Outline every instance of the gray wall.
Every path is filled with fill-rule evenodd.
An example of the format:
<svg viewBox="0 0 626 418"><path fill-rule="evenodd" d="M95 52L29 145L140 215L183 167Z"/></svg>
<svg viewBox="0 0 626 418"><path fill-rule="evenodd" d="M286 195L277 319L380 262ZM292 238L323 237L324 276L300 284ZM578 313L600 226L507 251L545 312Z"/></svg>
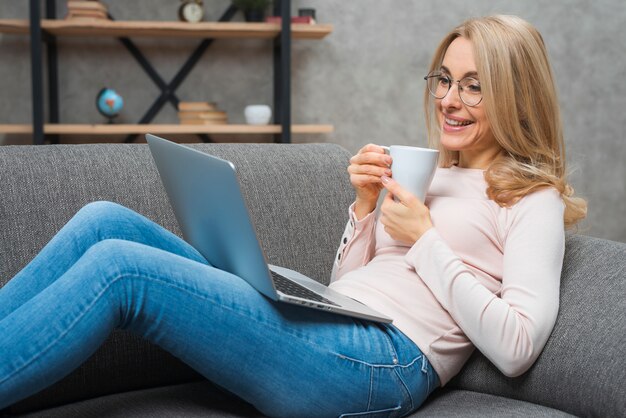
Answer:
<svg viewBox="0 0 626 418"><path fill-rule="evenodd" d="M585 234L626 242L626 180L624 134L626 120L626 7L622 0L461 1L403 0L293 0L293 13L300 7L316 7L319 22L335 24L335 31L323 41L295 41L293 47L293 123L332 123L336 131L329 135L294 136L294 142L336 142L355 152L367 142L425 145L422 101L423 77L436 44L446 32L466 17L494 13L517 14L536 25L546 40L556 76L562 107L572 182L579 193L589 200L589 217L580 227ZM125 97L125 108L118 122L135 123L159 92L121 45L114 39L85 39L63 38L60 42L60 74L61 120L68 123L103 122L93 105L95 95L102 86L114 87ZM243 122L242 109L248 103L272 103L270 42L256 40L220 40L213 45L176 94L182 100L212 100L229 113L231 123ZM30 94L30 68L27 37L0 34L0 123L29 123L31 115ZM165 80L171 79L198 41L188 40L136 39L137 43ZM114 18L129 20L174 20L179 2L172 0L105 0ZM27 1L0 0L0 18L27 18ZM228 0L204 0L208 20L216 20L228 4ZM156 119L156 123L176 123L175 110L167 105ZM30 137L0 135L0 144L28 143ZM64 137L63 141L115 141L122 138L86 138ZM249 138L217 137L223 141L246 140L267 141L267 136ZM57 0L60 17L65 13L65 1ZM182 142L195 137L179 137Z"/></svg>

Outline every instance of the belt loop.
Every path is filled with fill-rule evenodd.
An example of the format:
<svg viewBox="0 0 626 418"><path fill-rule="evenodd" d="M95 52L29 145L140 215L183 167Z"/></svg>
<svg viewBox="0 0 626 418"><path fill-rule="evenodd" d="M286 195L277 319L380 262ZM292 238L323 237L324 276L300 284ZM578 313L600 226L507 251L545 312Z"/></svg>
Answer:
<svg viewBox="0 0 626 418"><path fill-rule="evenodd" d="M425 355L422 354L422 358L421 371L424 373L428 373L428 371L427 367L428 361Z"/></svg>
<svg viewBox="0 0 626 418"><path fill-rule="evenodd" d="M428 369L427 364L428 366L428 361L425 355L422 354L422 359L421 370L426 376L427 389L427 393L430 394L431 393L431 389L430 374L428 373Z"/></svg>

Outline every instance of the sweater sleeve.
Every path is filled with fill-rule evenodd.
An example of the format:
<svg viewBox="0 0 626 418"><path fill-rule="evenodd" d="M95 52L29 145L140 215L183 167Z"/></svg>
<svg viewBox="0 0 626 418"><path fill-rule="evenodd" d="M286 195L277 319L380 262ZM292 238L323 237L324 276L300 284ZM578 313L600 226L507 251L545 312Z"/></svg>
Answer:
<svg viewBox="0 0 626 418"><path fill-rule="evenodd" d="M504 247L502 285L497 295L493 293L480 283L473 273L450 248L434 228L426 232L407 253L406 261L411 265L474 345L504 374L512 377L520 375L530 368L542 350L554 326L558 310L560 278L564 253L563 202L554 189L544 189L522 198L510 211Z"/></svg>
<svg viewBox="0 0 626 418"><path fill-rule="evenodd" d="M349 220L342 236L340 244L335 257L330 281L331 283L339 279L346 273L367 264L373 256L375 245L375 227L376 223L375 212L370 213L360 220L357 220L354 211L354 202L349 209Z"/></svg>

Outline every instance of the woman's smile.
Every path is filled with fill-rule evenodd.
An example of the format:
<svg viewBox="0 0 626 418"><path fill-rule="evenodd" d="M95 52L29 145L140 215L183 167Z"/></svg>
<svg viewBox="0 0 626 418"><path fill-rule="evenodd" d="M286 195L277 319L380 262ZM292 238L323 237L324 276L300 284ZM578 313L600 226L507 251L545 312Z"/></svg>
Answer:
<svg viewBox="0 0 626 418"><path fill-rule="evenodd" d="M443 113L443 125L442 129L447 132L451 133L464 131L475 122L472 120L466 119L455 116L450 115Z"/></svg>

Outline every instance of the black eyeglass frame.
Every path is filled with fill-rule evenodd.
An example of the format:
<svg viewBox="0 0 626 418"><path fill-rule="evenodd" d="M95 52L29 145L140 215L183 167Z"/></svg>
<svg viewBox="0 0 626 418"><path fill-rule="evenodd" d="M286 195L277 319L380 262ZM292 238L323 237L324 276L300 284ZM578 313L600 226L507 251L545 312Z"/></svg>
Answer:
<svg viewBox="0 0 626 418"><path fill-rule="evenodd" d="M427 83L427 87L429 94L437 99L442 99L446 97L452 87L452 83L457 83L457 90L459 95L459 99L466 105L470 107L474 107L479 105L483 99L482 93L479 101L474 104L467 104L461 95L461 91L464 89L460 85L461 81L468 79L476 81L480 85L480 81L472 77L465 77L459 80L455 80L448 76L443 73L433 71L424 77L424 79ZM449 82L447 91L443 96L439 97L432 92L428 87L430 78L446 78Z"/></svg>

